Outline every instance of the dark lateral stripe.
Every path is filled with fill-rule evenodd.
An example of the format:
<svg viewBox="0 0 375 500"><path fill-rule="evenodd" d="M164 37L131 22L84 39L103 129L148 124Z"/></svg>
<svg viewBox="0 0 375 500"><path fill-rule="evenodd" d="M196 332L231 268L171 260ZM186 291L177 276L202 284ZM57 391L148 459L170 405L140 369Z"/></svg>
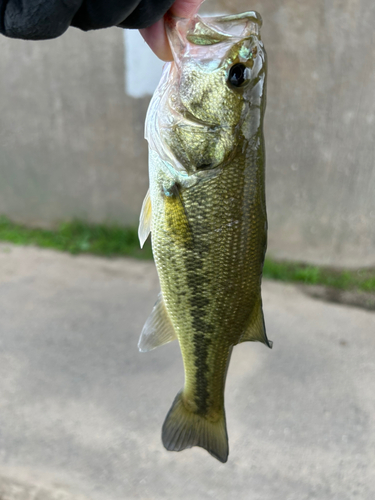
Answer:
<svg viewBox="0 0 375 500"><path fill-rule="evenodd" d="M206 415L208 408L209 391L208 390L208 375L209 367L207 363L209 347L211 343L211 338L210 336L213 332L213 326L205 320L206 312L206 307L209 307L210 301L202 295L202 280L197 276L193 279L194 275L190 275L191 280L192 295L190 299L192 323L193 328L195 332L193 337L194 351L194 363L196 368L195 383L195 401L197 405L197 413L200 415ZM201 267L196 262L195 269Z"/></svg>
<svg viewBox="0 0 375 500"><path fill-rule="evenodd" d="M191 309L191 323L195 333L193 338L194 350L194 364L196 368L195 381L195 402L197 406L197 414L203 416L207 414L209 403L208 376L209 368L207 363L209 348L213 331L213 325L206 321L206 312L210 305L210 301L204 294L204 282L200 273L203 266L204 260L208 253L209 247L201 242L198 248L193 250L186 248L186 258L185 263L187 274L187 280L191 293L190 303Z"/></svg>
<svg viewBox="0 0 375 500"><path fill-rule="evenodd" d="M204 416L207 414L208 408L209 393L208 388L208 377L207 377L209 368L207 363L208 351L211 343L211 339L206 337L202 334L196 333L193 340L194 346L194 351L196 371L195 398L195 402L197 405L197 414Z"/></svg>
<svg viewBox="0 0 375 500"><path fill-rule="evenodd" d="M210 299L206 296L204 289L208 282L204 280L201 271L204 265L205 260L209 255L209 245L199 237L197 240L189 239L185 239L183 243L185 247L184 258L184 263L186 271L187 284L191 292L189 301L190 307L191 325L194 331L193 341L194 349L194 359L189 361L194 363L196 368L194 389L195 395L195 402L197 406L197 414L204 417L208 412L209 402L208 377L209 367L207 363L209 349L211 342L211 336L214 330L213 325L206 320L206 313L210 306ZM208 215L206 207L202 200L199 207L194 207L193 213L189 216L184 204L182 194L180 194L180 198L190 229L190 216L194 219L198 211L205 220ZM197 233L199 235L199 227L196 227Z"/></svg>
<svg viewBox="0 0 375 500"><path fill-rule="evenodd" d="M195 381L195 400L197 407L197 413L202 416L207 414L209 394L208 387L208 375L209 367L207 363L209 347L211 343L211 338L210 336L213 332L213 326L205 320L206 310L210 303L208 299L203 296L202 291L202 280L195 275L195 279L192 279L194 275L190 275L190 284L193 293L190 299L192 323L192 326L195 332L193 337L194 351L194 364L196 368Z"/></svg>

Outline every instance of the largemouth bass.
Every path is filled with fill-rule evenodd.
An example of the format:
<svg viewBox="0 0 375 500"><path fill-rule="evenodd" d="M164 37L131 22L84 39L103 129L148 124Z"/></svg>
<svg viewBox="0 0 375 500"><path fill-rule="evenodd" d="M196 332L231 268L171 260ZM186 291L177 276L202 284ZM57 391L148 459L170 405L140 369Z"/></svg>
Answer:
<svg viewBox="0 0 375 500"><path fill-rule="evenodd" d="M163 425L162 440L166 449L177 451L194 446L201 446L223 463L228 459L228 443L224 405L224 385L233 346L245 341L259 341L271 347L265 331L261 295L261 278L266 246L267 223L264 178L265 156L262 126L266 101L266 55L260 36L261 19L258 13L250 12L244 14L212 18L169 19L168 34L175 62L166 64L161 81L151 101L146 120L146 138L149 144L149 167L150 187L143 204L140 220L139 235L142 246L151 230L153 252L161 287L161 293L143 329L139 343L139 350L147 351L177 338L181 349L185 371L185 386L175 399Z"/></svg>

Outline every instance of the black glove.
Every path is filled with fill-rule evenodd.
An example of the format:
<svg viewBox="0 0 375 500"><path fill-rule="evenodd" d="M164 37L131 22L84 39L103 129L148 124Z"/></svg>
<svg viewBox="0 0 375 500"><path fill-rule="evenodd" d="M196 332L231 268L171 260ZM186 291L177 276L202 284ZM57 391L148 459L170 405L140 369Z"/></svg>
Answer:
<svg viewBox="0 0 375 500"><path fill-rule="evenodd" d="M0 0L0 32L8 37L35 40L55 38L64 33L70 25L86 31L114 26L140 29L151 25L161 18L172 5L174 0Z"/></svg>

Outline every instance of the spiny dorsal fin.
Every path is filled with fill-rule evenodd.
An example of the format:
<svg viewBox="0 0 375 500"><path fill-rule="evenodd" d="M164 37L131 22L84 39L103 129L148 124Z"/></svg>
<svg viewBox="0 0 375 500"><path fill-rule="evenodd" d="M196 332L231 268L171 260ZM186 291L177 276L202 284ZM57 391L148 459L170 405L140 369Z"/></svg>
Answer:
<svg viewBox="0 0 375 500"><path fill-rule="evenodd" d="M151 229L152 214L150 194L149 190L148 190L143 202L140 217L138 232L139 239L141 248L142 248L146 240L150 233Z"/></svg>
<svg viewBox="0 0 375 500"><path fill-rule="evenodd" d="M149 317L144 326L138 344L139 351L146 352L151 350L161 345L163 345L176 339L177 337L167 312L162 295L160 292L158 298Z"/></svg>
<svg viewBox="0 0 375 500"><path fill-rule="evenodd" d="M255 306L253 311L248 325L239 342L240 343L247 341L258 341L263 343L272 349L273 342L267 339L262 307L262 302L260 298Z"/></svg>

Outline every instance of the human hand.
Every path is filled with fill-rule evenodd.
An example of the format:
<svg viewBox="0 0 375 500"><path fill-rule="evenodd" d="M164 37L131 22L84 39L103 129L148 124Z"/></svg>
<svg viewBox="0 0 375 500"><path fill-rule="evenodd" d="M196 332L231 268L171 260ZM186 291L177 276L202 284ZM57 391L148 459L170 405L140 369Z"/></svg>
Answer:
<svg viewBox="0 0 375 500"><path fill-rule="evenodd" d="M141 29L140 32L144 39L156 55L161 59L165 61L170 61L173 59L172 54L167 37L165 27L165 16L153 25L147 28ZM193 16L198 10L204 0L176 0L168 12L170 14L177 17L188 18Z"/></svg>

